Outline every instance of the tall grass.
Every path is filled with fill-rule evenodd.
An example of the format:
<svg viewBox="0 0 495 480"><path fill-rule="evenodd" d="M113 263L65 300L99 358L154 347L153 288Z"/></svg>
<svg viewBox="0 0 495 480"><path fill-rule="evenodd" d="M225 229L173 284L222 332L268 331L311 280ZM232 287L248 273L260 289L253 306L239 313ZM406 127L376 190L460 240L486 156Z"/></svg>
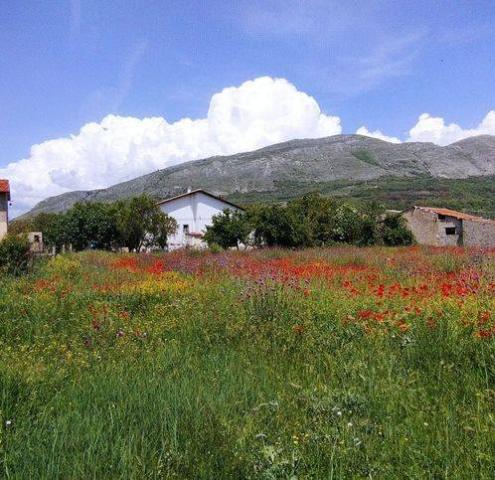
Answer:
<svg viewBox="0 0 495 480"><path fill-rule="evenodd" d="M490 338L479 339L467 321L480 305L492 305L493 300L486 291L469 297L461 310L455 298L432 297L431 312L414 314L407 331L380 324L371 331L351 319L380 301L364 295L352 296L316 277L299 289L270 279L254 280L225 273L155 275L112 267L115 258L103 254L63 257L46 266L36 275L22 279L10 279L0 284L0 413L2 422L0 468L4 478L179 478L183 479L274 478L492 478L495 471L495 342ZM369 248L366 255L384 258L404 253ZM422 259L434 272L437 252L422 253ZM362 256L351 250L347 257L362 267ZM388 308L399 308L400 299L388 299ZM331 257L331 252L313 252L314 258ZM271 252L269 259L283 258ZM375 257L367 265L380 264ZM336 260L335 267L349 263ZM241 257L235 252L233 264Z"/></svg>

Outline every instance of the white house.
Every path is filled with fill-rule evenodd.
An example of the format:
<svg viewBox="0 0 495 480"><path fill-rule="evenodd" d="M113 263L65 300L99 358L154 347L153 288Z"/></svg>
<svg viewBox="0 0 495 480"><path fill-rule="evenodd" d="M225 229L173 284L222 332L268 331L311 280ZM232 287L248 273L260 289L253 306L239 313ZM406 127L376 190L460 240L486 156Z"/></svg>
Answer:
<svg viewBox="0 0 495 480"><path fill-rule="evenodd" d="M8 220L9 222L8 212L10 197L10 188L9 181L5 179L0 179L0 240L7 234L8 228Z"/></svg>
<svg viewBox="0 0 495 480"><path fill-rule="evenodd" d="M207 226L212 225L212 217L228 209L235 211L243 211L242 208L234 204L201 189L197 189L175 197L164 200L159 203L161 210L176 220L178 226L175 234L171 235L168 240L168 246L170 250L186 247L191 247L202 248L206 246L203 237Z"/></svg>

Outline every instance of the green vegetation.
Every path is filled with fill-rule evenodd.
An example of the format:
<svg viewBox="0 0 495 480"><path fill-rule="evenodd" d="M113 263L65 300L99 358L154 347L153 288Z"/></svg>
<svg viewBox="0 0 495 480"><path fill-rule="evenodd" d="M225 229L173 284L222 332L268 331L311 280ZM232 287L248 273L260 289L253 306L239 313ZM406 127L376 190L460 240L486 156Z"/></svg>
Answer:
<svg viewBox="0 0 495 480"><path fill-rule="evenodd" d="M2 275L12 275L17 276L27 272L31 261L30 252L30 246L27 237L23 235L17 235L9 234L0 241L0 282Z"/></svg>
<svg viewBox="0 0 495 480"><path fill-rule="evenodd" d="M360 160L370 165L375 166L381 167L381 165L376 160L370 152L366 150L357 150L353 152L352 151L352 155L359 160Z"/></svg>
<svg viewBox="0 0 495 480"><path fill-rule="evenodd" d="M325 246L342 243L364 246L377 244L392 245L408 245L414 242L413 236L406 226L404 219L398 215L385 214L383 209L373 203L357 206L345 203L338 202L313 192L290 201L285 205L256 205L248 207L246 213L226 211L214 217L212 226L208 227L205 239L209 245L218 245L225 248L251 243L257 245L291 247L295 248Z"/></svg>
<svg viewBox="0 0 495 480"><path fill-rule="evenodd" d="M447 179L419 176L405 178L393 177L383 177L375 180L363 181L342 180L342 181L311 183L292 181L282 181L276 182L275 191L237 193L227 196L230 201L246 204L261 202L284 202L312 191L318 191L327 196L338 199L359 203L375 201L389 209L403 210L415 205L441 206L495 219L495 177L473 177L465 179Z"/></svg>
<svg viewBox="0 0 495 480"><path fill-rule="evenodd" d="M216 245L224 249L232 247L237 247L241 244L247 244L249 236L252 230L252 225L248 218L243 212L237 211L232 211L228 209L223 214L214 216L211 227L207 225L204 239L212 249Z"/></svg>
<svg viewBox="0 0 495 480"><path fill-rule="evenodd" d="M41 213L32 219L13 222L11 232L16 233L35 231L43 232L45 244L60 250L63 245L71 245L75 251L80 251L90 248L108 250L125 247L132 251L138 251L145 247L152 247L164 248L167 244L167 237L175 231L177 222L161 211L155 200L149 196L144 194L130 199L109 203L88 202L77 203L66 212L61 214L49 213Z"/></svg>
<svg viewBox="0 0 495 480"><path fill-rule="evenodd" d="M298 251L268 250L201 255L183 252L159 255L119 255L95 251L56 257L40 267L39 271L23 278L3 278L0 284L0 468L2 478L29 479L159 479L295 479L401 479L492 479L495 468L495 328L493 286L495 259L491 254L478 264L476 252L454 250L464 261L447 276L437 265L439 256L453 255L450 250L412 248L345 248Z"/></svg>

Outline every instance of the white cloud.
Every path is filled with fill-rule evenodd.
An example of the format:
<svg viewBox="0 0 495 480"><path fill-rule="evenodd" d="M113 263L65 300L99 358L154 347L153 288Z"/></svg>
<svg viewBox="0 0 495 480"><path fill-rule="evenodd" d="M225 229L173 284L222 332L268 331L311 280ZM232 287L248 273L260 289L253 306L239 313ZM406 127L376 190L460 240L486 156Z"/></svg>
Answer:
<svg viewBox="0 0 495 480"><path fill-rule="evenodd" d="M339 117L324 114L314 98L299 90L287 80L261 77L236 87L229 87L212 96L206 117L198 119L185 118L170 124L164 117L139 118L108 115L100 122L85 124L76 135L50 140L32 146L28 157L0 168L0 178L10 178L15 215L25 211L44 198L74 190L85 190L101 188L186 161L216 155L225 155L252 150L294 138L316 138L339 134L342 130ZM495 110L491 110L476 128L465 129L455 123L447 124L443 118L424 113L410 130L406 141L422 141L445 145L470 136L484 134L495 134ZM366 126L361 126L356 133L400 144L400 138L386 135L380 130L370 131Z"/></svg>
<svg viewBox="0 0 495 480"><path fill-rule="evenodd" d="M440 145L447 145L467 137L484 134L495 135L495 109L489 112L478 126L472 129L465 129L454 123L446 124L445 120L441 117L434 117L427 113L420 115L416 124L410 129L407 141L430 142Z"/></svg>
<svg viewBox="0 0 495 480"><path fill-rule="evenodd" d="M74 190L102 188L159 169L190 160L215 155L224 155L251 150L275 143L296 138L317 138L341 133L340 118L322 113L315 99L300 90L286 80L267 77L261 77L236 87L227 88L212 96L206 118L192 120L187 117L171 124L161 117L141 119L108 115L99 123L88 123L81 128L78 134L48 141L32 146L28 157L0 169L0 177L11 179L14 215L24 211L46 197Z"/></svg>
<svg viewBox="0 0 495 480"><path fill-rule="evenodd" d="M393 143L401 143L401 141L398 137L388 136L382 133L380 130L370 131L364 126L361 127L356 130L356 134L362 135L382 140Z"/></svg>

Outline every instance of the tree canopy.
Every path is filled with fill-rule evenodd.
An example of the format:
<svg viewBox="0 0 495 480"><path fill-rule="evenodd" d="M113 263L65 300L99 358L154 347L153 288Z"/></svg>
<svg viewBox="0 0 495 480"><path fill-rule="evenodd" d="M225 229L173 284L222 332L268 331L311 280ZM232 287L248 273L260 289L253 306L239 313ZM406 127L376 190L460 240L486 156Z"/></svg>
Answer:
<svg viewBox="0 0 495 480"><path fill-rule="evenodd" d="M325 246L342 243L364 246L376 244L393 245L403 245L413 243L413 238L401 217L387 215L380 206L372 202L357 206L336 201L316 193L309 193L291 201L286 204L256 205L249 207L245 213L239 212L233 213L227 210L222 214L214 217L212 226L208 227L205 239L210 245L217 244L224 248L233 247L252 239L254 244L295 248Z"/></svg>
<svg viewBox="0 0 495 480"><path fill-rule="evenodd" d="M176 230L176 221L161 210L154 199L146 194L128 199L112 203L96 203L83 202L77 203L65 213L41 213L32 219L13 222L13 231L17 233L32 231L41 231L46 245L55 247L59 249L64 245L72 245L73 249L78 251L90 248L108 250L120 247L126 247L131 251L138 251L144 248L166 248L168 236Z"/></svg>

